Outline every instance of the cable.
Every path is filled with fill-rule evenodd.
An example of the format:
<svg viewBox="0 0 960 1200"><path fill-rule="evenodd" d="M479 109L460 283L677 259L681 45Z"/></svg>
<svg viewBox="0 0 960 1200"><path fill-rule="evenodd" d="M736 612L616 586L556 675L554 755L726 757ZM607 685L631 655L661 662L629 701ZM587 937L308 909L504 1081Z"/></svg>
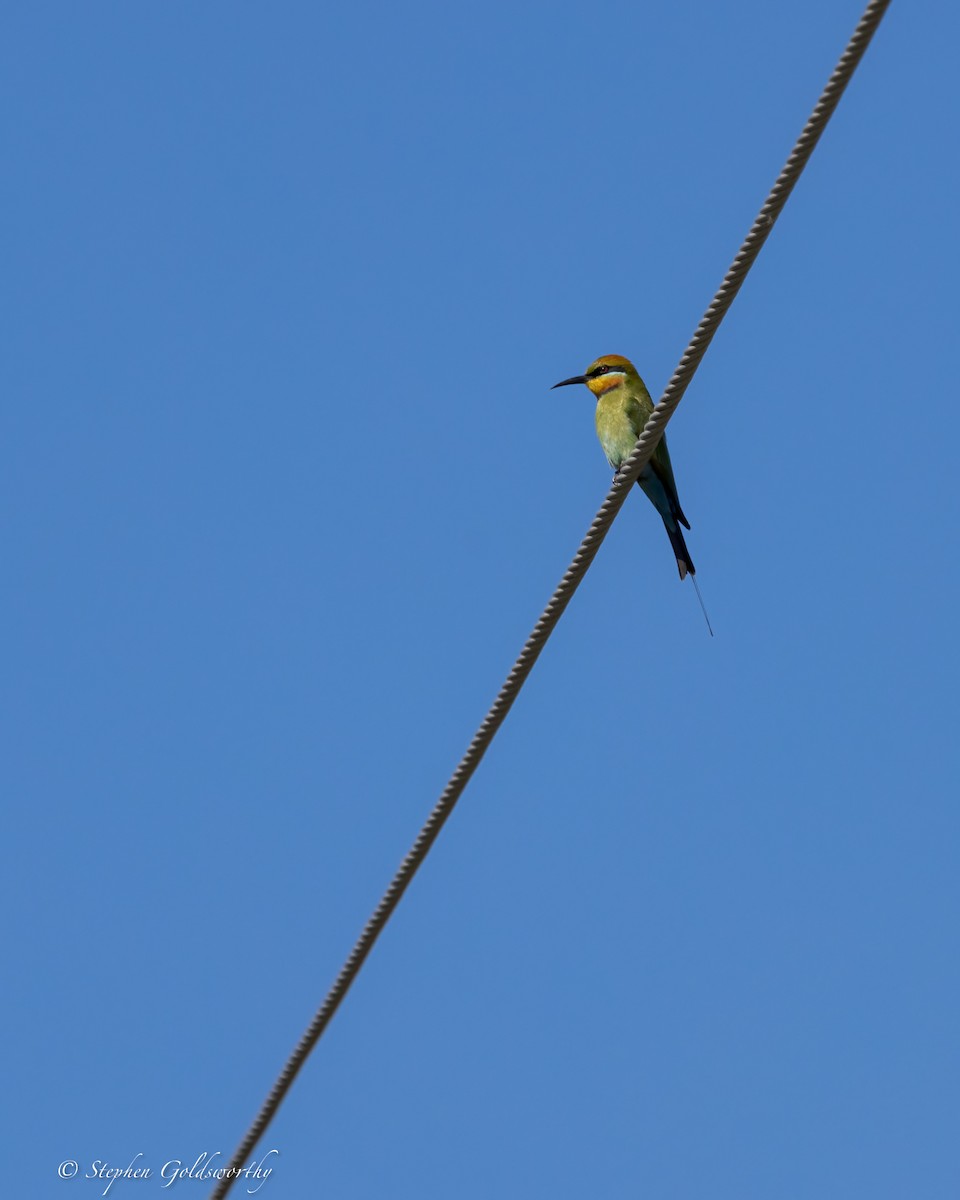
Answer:
<svg viewBox="0 0 960 1200"><path fill-rule="evenodd" d="M324 1000L287 1061L231 1161L230 1168L241 1168L263 1135L309 1055L330 1022L386 924L440 832L514 702L552 632L595 557L613 521L664 431L718 328L784 206L891 1L871 0L791 153L716 294L703 317L628 460L622 466L608 494L573 559L526 642L501 689L439 799L351 951ZM236 1176L227 1170L211 1194L211 1200L224 1200Z"/></svg>

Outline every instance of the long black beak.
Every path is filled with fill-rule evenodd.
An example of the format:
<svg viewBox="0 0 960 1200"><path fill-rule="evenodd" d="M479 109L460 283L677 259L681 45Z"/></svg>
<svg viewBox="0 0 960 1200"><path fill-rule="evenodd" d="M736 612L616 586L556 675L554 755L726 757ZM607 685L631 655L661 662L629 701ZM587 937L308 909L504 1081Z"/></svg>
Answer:
<svg viewBox="0 0 960 1200"><path fill-rule="evenodd" d="M580 376L572 377L562 381L552 386L551 390L563 386L578 384L585 384L587 381L587 376L581 374Z"/></svg>

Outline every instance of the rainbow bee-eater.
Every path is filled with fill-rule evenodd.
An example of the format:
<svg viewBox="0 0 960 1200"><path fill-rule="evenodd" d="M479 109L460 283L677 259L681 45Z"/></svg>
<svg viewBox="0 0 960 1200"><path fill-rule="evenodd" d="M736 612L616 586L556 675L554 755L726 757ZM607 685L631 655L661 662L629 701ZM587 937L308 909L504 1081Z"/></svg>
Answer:
<svg viewBox="0 0 960 1200"><path fill-rule="evenodd" d="M597 400L595 418L597 434L609 464L617 474L622 465L629 457L654 407L651 397L639 373L628 359L619 355L606 355L595 360L584 374L563 380L554 387L585 383ZM703 603L695 577L695 567L686 545L681 526L689 530L690 525L680 505L676 484L665 435L658 443L649 461L640 474L637 483L661 516L675 556L681 580L690 575L703 609ZM708 629L713 632L704 608Z"/></svg>

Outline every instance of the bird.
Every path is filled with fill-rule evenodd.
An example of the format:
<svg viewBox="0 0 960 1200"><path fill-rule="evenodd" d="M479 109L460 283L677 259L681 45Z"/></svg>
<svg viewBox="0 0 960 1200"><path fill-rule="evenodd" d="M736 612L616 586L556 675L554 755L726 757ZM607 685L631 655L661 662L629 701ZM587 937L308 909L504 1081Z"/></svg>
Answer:
<svg viewBox="0 0 960 1200"><path fill-rule="evenodd" d="M617 474L632 452L654 407L649 391L633 363L622 355L605 355L595 360L583 374L560 381L553 388L584 383L597 399L595 418L597 434L609 464ZM676 561L681 581L689 575L693 582L711 637L713 632L695 577L696 571L680 527L691 529L680 504L672 465L664 434L636 481L662 518Z"/></svg>

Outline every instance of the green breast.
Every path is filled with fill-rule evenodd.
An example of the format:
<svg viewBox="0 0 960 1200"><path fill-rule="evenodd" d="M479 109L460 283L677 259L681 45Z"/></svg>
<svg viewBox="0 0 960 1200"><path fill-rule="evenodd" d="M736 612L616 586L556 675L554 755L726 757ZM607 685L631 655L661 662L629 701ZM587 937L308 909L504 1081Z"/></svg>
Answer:
<svg viewBox="0 0 960 1200"><path fill-rule="evenodd" d="M638 400L628 395L624 389L617 388L599 398L596 410L596 429L602 447L610 465L616 470L631 453L647 416Z"/></svg>

